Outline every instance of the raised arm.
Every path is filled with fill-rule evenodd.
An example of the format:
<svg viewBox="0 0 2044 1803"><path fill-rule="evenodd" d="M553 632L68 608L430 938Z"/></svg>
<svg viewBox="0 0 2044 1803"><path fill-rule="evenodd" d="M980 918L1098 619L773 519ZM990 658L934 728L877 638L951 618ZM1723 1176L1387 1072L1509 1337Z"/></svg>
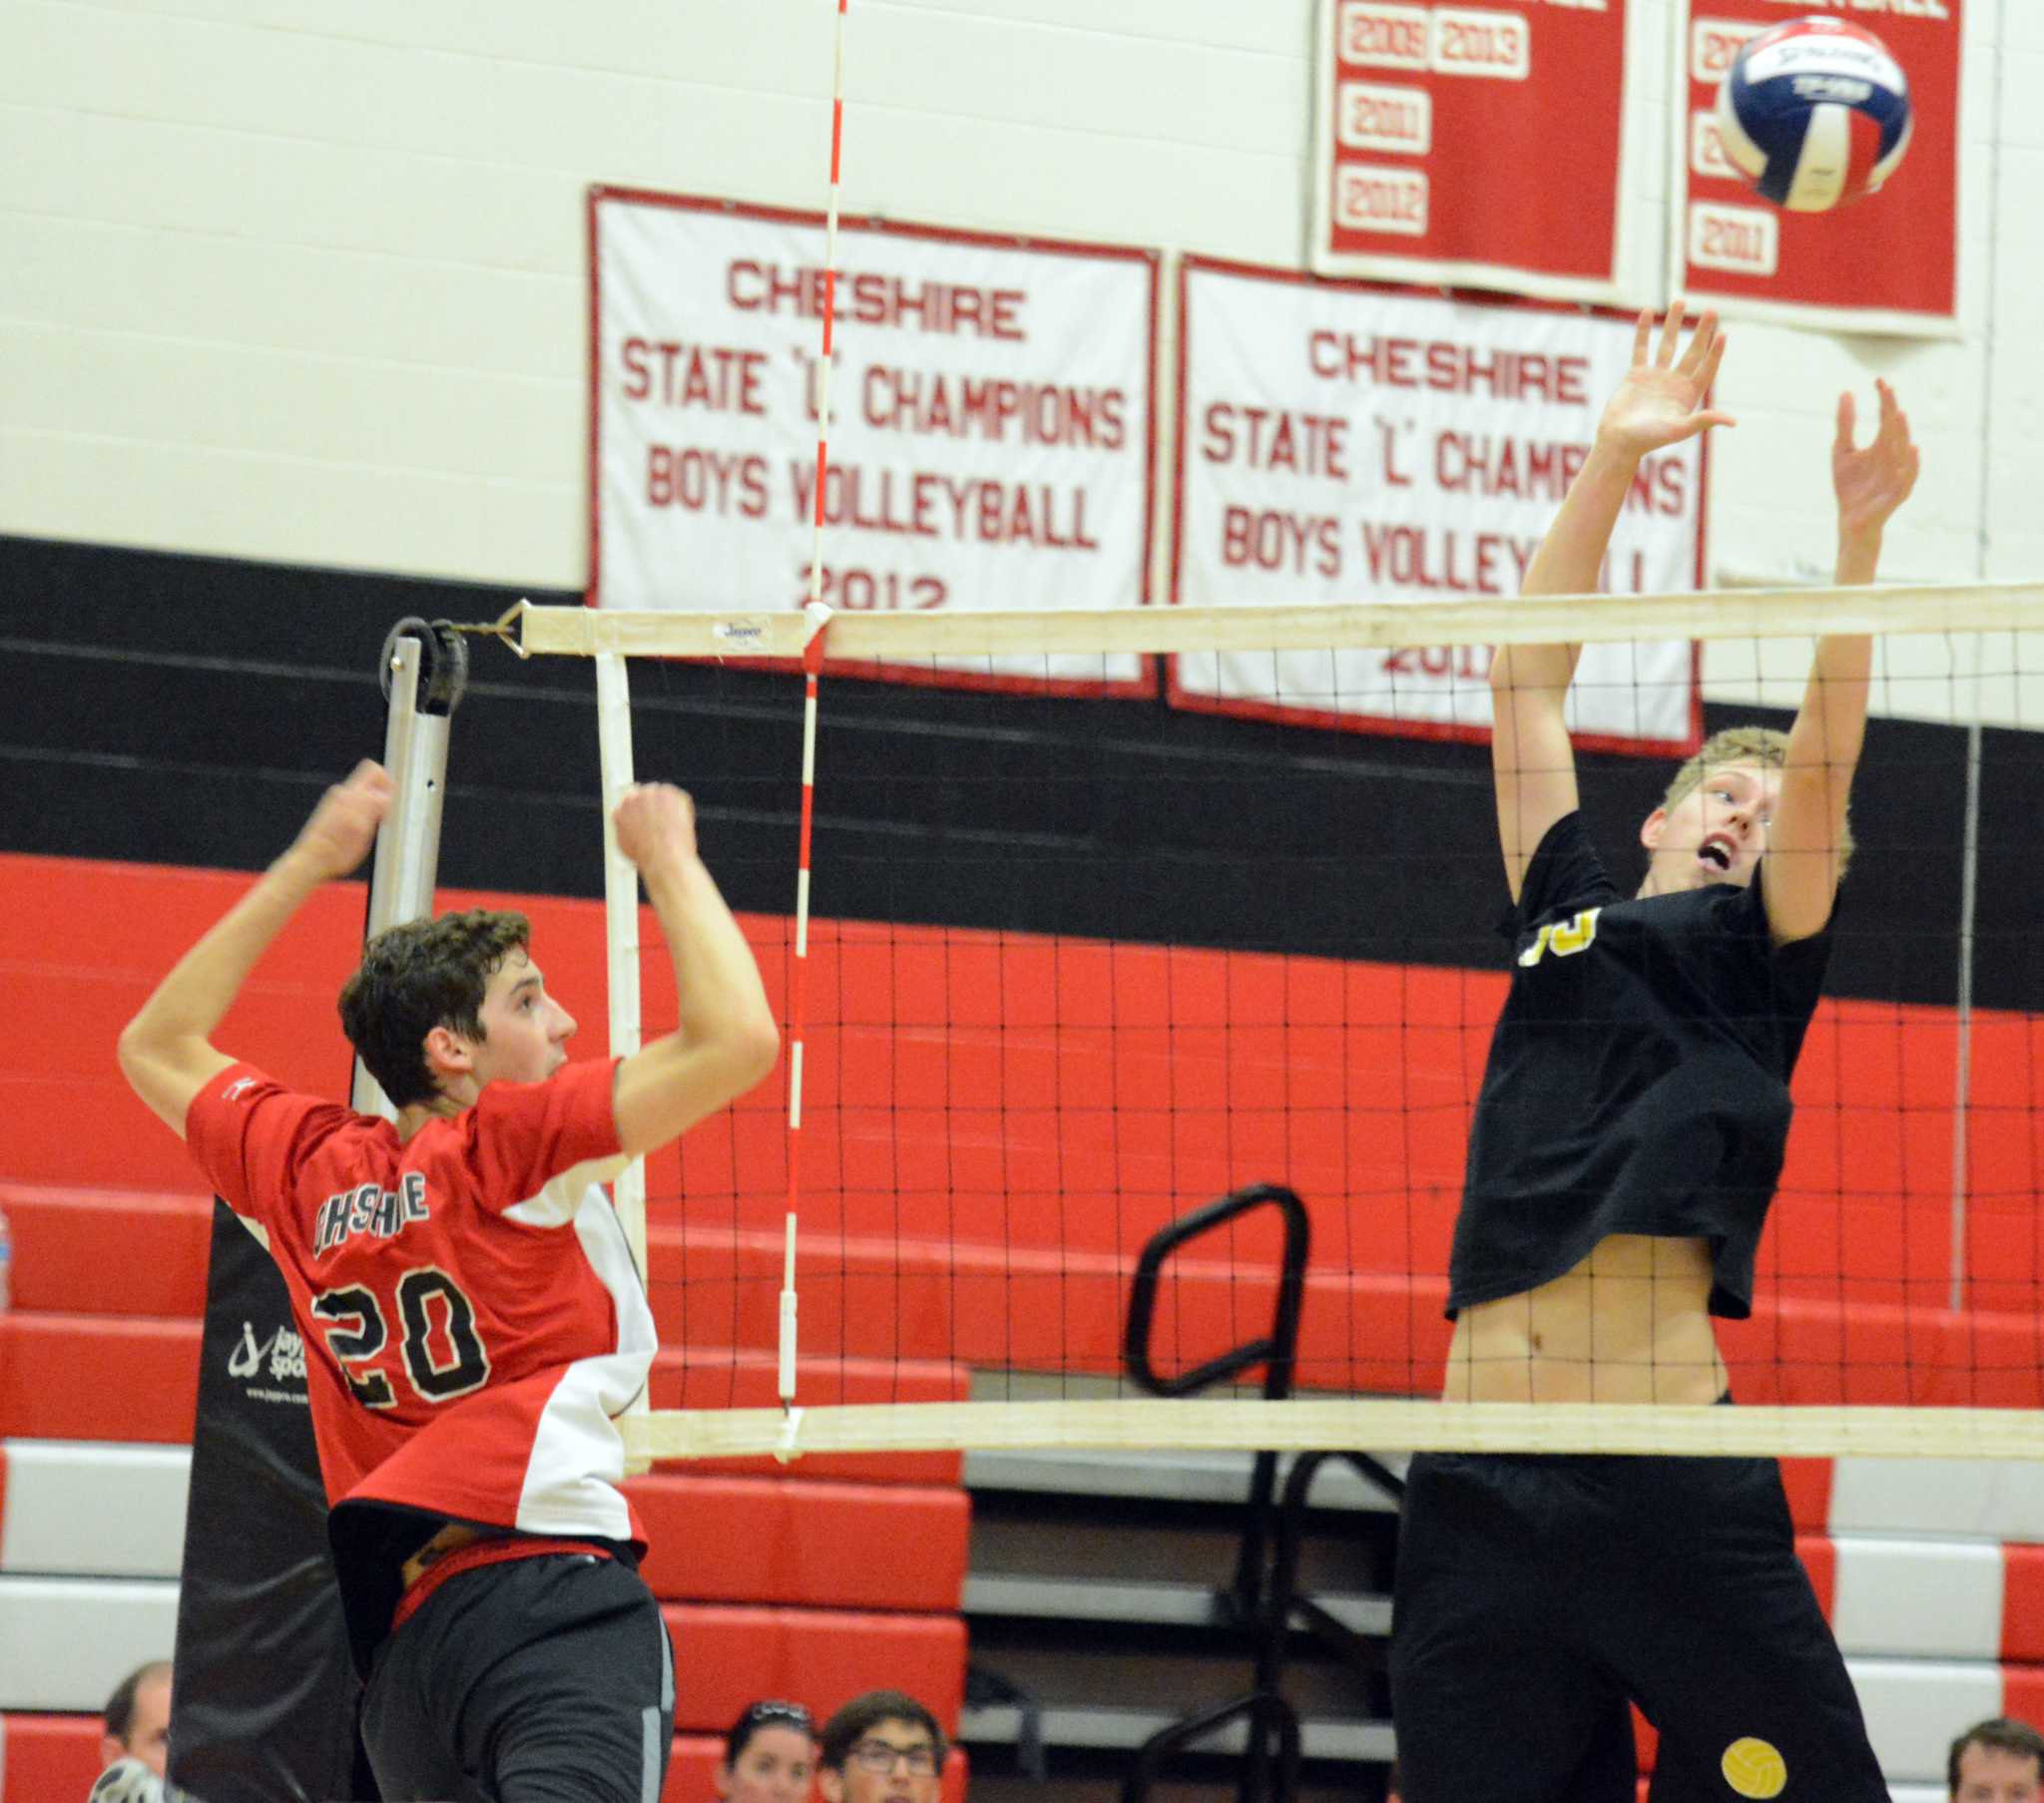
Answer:
<svg viewBox="0 0 2044 1803"><path fill-rule="evenodd" d="M1808 937L1825 926L1834 903L1850 790L1863 739L1872 642L1865 636L1833 636L1818 641L1801 705L1790 730L1775 817L1770 827L1764 893L1772 934L1779 943ZM1891 387L1878 380L1879 422L1869 445L1855 449L1855 407L1849 391L1840 396L1831 458L1838 530L1835 582L1841 586L1871 583L1876 573L1885 523L1914 489L1921 458Z"/></svg>
<svg viewBox="0 0 2044 1803"><path fill-rule="evenodd" d="M697 851L693 805L686 793L668 784L649 784L629 789L613 814L619 848L637 865L673 961L679 1002L679 1028L623 1062L616 1081L614 1110L622 1147L636 1157L657 1149L761 1082L777 1060L780 1036L752 952Z"/></svg>
<svg viewBox="0 0 2044 1803"><path fill-rule="evenodd" d="M118 1054L124 1076L149 1107L183 1137L190 1105L201 1089L236 1060L212 1046L211 1039L256 962L314 889L357 868L370 848L390 802L391 780L378 764L364 760L343 783L329 788L290 847L173 969L119 1037Z"/></svg>
<svg viewBox="0 0 2044 1803"><path fill-rule="evenodd" d="M1580 594L1594 590L1611 536L1643 457L1733 419L1704 407L1726 344L1713 313L1703 314L1686 350L1679 347L1685 308L1679 300L1671 305L1657 336L1650 312L1639 315L1631 366L1600 419L1592 449L1526 573L1523 595ZM1494 718L1493 771L1501 843L1511 898L1519 898L1527 865L1549 827L1577 806L1576 770L1564 716L1564 701L1582 649L1577 644L1499 647L1491 668Z"/></svg>

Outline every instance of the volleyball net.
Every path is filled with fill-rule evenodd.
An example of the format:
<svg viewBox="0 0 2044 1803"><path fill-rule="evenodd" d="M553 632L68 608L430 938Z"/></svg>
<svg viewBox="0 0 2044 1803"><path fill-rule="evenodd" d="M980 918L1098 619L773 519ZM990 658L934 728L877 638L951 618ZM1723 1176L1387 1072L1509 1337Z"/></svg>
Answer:
<svg viewBox="0 0 2044 1803"><path fill-rule="evenodd" d="M1412 607L876 614L709 616L526 608L511 627L521 651L596 659L608 790L633 778L635 722L662 719L661 776L697 791L706 858L741 907L791 1041L786 1070L644 1167L645 1264L657 1319L682 1368L631 1436L653 1458L1044 1446L1427 1449L2044 1457L2044 1232L2039 1225L2037 963L2025 946L2009 834L2033 834L2037 781L2018 728L2044 710L2044 587L1987 586L1543 599L1427 607L1422 661ZM1669 662L1642 649L1694 642L1714 692L1735 685L1764 710L1796 706L1817 633L1875 634L1872 724L1854 792L1861 841L1835 923L1829 977L1797 1066L1787 1163L1759 1255L1752 1318L1718 1323L1739 1407L1438 1402L1449 1341L1445 1276L1473 1106L1508 979L1488 747L1440 732L1487 722L1490 647L1583 643L1577 690L1646 714ZM1264 1361L1187 1400L1132 1378L1126 1343L1143 1251L1173 1221L1258 1186L1295 1193L1309 1231L1285 1400L1265 1400ZM1139 1336L1154 1377L1168 1380L1272 1334L1284 1282L1284 1207L1254 1206L1155 1260ZM673 1023L673 977L628 865L611 856L613 1047ZM1586 813L1622 894L1639 882L1638 826L1678 761L1578 757ZM1420 739L1321 730L1356 694L1423 666L1436 698ZM795 921L805 654L819 668L807 921ZM1123 697L1155 658L1177 692L1257 697L1205 715ZM981 679L977 693L931 687L936 676Z"/></svg>

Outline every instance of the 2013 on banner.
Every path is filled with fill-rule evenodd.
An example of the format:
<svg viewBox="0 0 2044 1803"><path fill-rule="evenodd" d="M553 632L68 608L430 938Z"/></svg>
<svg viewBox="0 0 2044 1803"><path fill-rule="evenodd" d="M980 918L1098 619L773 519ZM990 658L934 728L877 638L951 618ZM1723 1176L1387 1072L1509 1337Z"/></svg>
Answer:
<svg viewBox="0 0 2044 1803"><path fill-rule="evenodd" d="M1547 297L1609 302L1639 298L1640 202L1621 179L1642 132L1638 100L1627 84L1628 0L1487 0L1473 5L1425 0L1321 0L1315 64L1315 199L1311 266L1320 273L1498 288Z"/></svg>

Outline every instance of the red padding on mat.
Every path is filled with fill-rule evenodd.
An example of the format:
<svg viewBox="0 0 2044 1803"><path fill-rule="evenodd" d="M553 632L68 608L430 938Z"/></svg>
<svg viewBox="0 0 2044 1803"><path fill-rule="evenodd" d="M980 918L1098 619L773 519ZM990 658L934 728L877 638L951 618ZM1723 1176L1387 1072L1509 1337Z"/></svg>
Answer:
<svg viewBox="0 0 2044 1803"><path fill-rule="evenodd" d="M955 1616L892 1615L862 1612L670 1604L663 1608L676 1644L677 1727L698 1732L726 1730L750 1702L766 1696L803 1699L821 1717L866 1689L898 1688L921 1699L948 1729L954 1728L962 1701L966 1644L964 1623Z"/></svg>
<svg viewBox="0 0 2044 1803"><path fill-rule="evenodd" d="M12 1312L0 1316L0 1437L190 1443L196 1414L201 1322Z"/></svg>
<svg viewBox="0 0 2044 1803"><path fill-rule="evenodd" d="M723 1736L684 1734L676 1736L673 1758L660 1803L705 1803L714 1796L715 1769L725 1756ZM964 1750L953 1746L945 1765L941 1795L944 1803L965 1803L969 1768ZM816 1716L819 1727L825 1717Z"/></svg>
<svg viewBox="0 0 2044 1803"><path fill-rule="evenodd" d="M2044 1665L2003 1666L2003 1715L2031 1723L2044 1721Z"/></svg>
<svg viewBox="0 0 2044 1803"><path fill-rule="evenodd" d="M1793 1525L1799 1533L1828 1533L1833 1471L1832 1461L1820 1459L1784 1459L1779 1463Z"/></svg>
<svg viewBox="0 0 2044 1803"><path fill-rule="evenodd" d="M103 1768L98 1753L104 1725L97 1715L9 1714L0 1717L0 1771L4 1771L4 1784L0 1784L0 1803L67 1803L84 1798Z"/></svg>
<svg viewBox="0 0 2044 1803"><path fill-rule="evenodd" d="M212 1198L197 1192L172 1194L0 1184L0 1205L12 1228L13 1307L19 1310L196 1318L203 1315L214 1206Z"/></svg>
<svg viewBox="0 0 2044 1803"><path fill-rule="evenodd" d="M626 1488L646 1524L652 1547L641 1574L662 1598L916 1611L957 1611L965 1569L970 1517L968 1500L961 1490L659 1475L628 1482Z"/></svg>
<svg viewBox="0 0 2044 1803"><path fill-rule="evenodd" d="M2001 1656L2004 1661L2044 1661L2044 1546L2005 1546L2003 1615ZM2023 1718L2034 1721L2044 1718L2032 1713Z"/></svg>

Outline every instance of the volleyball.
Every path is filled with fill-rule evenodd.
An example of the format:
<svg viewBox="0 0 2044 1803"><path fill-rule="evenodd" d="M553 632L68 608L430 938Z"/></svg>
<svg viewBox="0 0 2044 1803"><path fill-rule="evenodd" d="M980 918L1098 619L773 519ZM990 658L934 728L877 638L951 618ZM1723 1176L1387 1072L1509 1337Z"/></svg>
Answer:
<svg viewBox="0 0 2044 1803"><path fill-rule="evenodd" d="M1721 87L1716 119L1726 155L1764 198L1789 211L1821 213L1876 193L1901 161L1910 138L1911 110L1907 80L1898 62L1875 35L1858 26L1825 17L1807 17L1777 24L1743 45Z"/></svg>

